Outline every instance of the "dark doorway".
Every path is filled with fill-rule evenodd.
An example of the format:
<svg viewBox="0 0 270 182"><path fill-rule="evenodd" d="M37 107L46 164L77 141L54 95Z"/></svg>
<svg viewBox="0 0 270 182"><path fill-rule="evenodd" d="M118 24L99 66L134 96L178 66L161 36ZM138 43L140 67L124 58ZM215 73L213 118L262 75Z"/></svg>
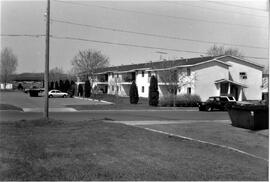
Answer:
<svg viewBox="0 0 270 182"><path fill-rule="evenodd" d="M233 85L231 86L231 90L230 94L238 101L238 97L239 93L238 92L239 90L237 86Z"/></svg>
<svg viewBox="0 0 270 182"><path fill-rule="evenodd" d="M136 73L134 72L131 73L132 77L132 81L136 81Z"/></svg>

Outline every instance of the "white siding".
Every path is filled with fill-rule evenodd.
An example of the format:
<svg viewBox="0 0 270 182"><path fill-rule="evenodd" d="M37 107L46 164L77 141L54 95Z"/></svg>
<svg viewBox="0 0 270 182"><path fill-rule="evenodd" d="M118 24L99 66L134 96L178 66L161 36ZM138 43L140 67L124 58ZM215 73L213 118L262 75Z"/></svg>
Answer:
<svg viewBox="0 0 270 182"><path fill-rule="evenodd" d="M229 69L230 75L233 81L234 81L245 84L248 87L243 89L243 99L250 100L260 100L262 96L261 85L262 87L262 68L261 68L257 66L240 60L231 57L227 57L223 59L222 59L232 66ZM247 79L241 79L239 73L241 72L246 72L247 75Z"/></svg>
<svg viewBox="0 0 270 182"><path fill-rule="evenodd" d="M139 97L146 97L146 98L148 97L149 87L148 71L144 71L144 77L142 77L142 71L138 71L136 75L136 84L138 88L138 91ZM144 92L142 92L142 86L144 86Z"/></svg>
<svg viewBox="0 0 270 182"><path fill-rule="evenodd" d="M195 85L194 92L192 93L199 95L203 101L207 100L210 96L216 96L220 95L220 91L218 85L214 83L216 80L223 79L227 79L229 78L228 73L228 66L225 65L221 63L215 62L210 62L208 63L199 65L191 68L192 73L195 74Z"/></svg>

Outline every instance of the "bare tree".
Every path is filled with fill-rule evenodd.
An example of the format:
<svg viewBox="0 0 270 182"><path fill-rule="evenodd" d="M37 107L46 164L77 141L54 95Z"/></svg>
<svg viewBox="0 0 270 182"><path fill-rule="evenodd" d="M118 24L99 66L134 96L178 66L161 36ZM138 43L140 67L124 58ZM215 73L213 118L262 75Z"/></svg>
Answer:
<svg viewBox="0 0 270 182"><path fill-rule="evenodd" d="M49 72L49 80L52 81L58 81L63 77L64 73L63 69L58 67L56 67L52 68Z"/></svg>
<svg viewBox="0 0 270 182"><path fill-rule="evenodd" d="M170 67L172 68L165 69L158 72L159 77L160 81L164 84L164 87L167 93L166 93L165 97L169 97L168 96L173 98L173 107L177 106L176 105L176 101L177 91L181 92L182 89L188 86L192 86L195 79L196 79L196 74L190 75L186 72L188 71L184 71L183 68L181 69Z"/></svg>
<svg viewBox="0 0 270 182"><path fill-rule="evenodd" d="M10 48L4 48L3 50L2 48L1 55L0 69L1 71L1 79L4 83L4 88L6 88L6 85L7 83L10 79L11 74L15 72L17 67L18 63L17 57L15 56Z"/></svg>
<svg viewBox="0 0 270 182"><path fill-rule="evenodd" d="M89 77L93 79L94 73L94 69L95 71L98 67L99 68L105 67L109 65L109 58L104 55L99 51L98 51L90 49L89 50L79 51L79 53L73 58L71 62L73 71L78 75L79 74L87 75L88 79Z"/></svg>
<svg viewBox="0 0 270 182"><path fill-rule="evenodd" d="M119 76L119 74L115 75L114 74L114 78L110 80L110 84L108 85L112 85L114 88L114 93L116 97L115 96L116 100L115 102L118 103L119 99L120 84L121 80Z"/></svg>
<svg viewBox="0 0 270 182"><path fill-rule="evenodd" d="M214 45L207 50L207 55L211 56L215 56L228 55L234 56L242 58L245 56L236 48L225 48L224 46L220 46Z"/></svg>

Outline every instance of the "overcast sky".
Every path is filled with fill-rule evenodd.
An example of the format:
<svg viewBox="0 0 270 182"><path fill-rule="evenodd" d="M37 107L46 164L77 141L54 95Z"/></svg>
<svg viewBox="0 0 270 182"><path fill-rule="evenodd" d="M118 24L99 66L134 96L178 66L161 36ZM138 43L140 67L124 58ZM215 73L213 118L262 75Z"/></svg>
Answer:
<svg viewBox="0 0 270 182"><path fill-rule="evenodd" d="M92 49L99 50L104 54L109 57L111 65L116 65L157 61L161 58L169 59L197 57L204 54L208 48L214 44L236 48L250 60L264 65L268 65L268 52L269 48L268 39L268 0L236 1L139 1L102 1L97 2L91 1L71 1L51 0L51 18L58 21L51 21L51 35L55 37L50 39L50 68L57 66L67 71L71 69L71 59L81 50ZM5 36L10 34L29 35L36 35L45 34L45 23L46 1L1 1L1 47L10 47L18 58L18 64L17 73L28 72L44 72L45 36L36 37L22 36L23 37ZM65 39L55 39L60 36Z"/></svg>

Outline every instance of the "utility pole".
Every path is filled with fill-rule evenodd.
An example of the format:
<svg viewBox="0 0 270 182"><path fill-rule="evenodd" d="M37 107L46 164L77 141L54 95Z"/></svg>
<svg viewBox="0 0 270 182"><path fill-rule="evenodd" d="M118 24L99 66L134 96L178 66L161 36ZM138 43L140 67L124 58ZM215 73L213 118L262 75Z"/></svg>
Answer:
<svg viewBox="0 0 270 182"><path fill-rule="evenodd" d="M50 35L50 0L47 0L47 10L46 15L47 13L46 20L46 38L45 55L45 65L44 80L45 96L44 113L44 118L47 120L49 117L49 107L48 92L49 74L49 51L50 45L49 47Z"/></svg>

